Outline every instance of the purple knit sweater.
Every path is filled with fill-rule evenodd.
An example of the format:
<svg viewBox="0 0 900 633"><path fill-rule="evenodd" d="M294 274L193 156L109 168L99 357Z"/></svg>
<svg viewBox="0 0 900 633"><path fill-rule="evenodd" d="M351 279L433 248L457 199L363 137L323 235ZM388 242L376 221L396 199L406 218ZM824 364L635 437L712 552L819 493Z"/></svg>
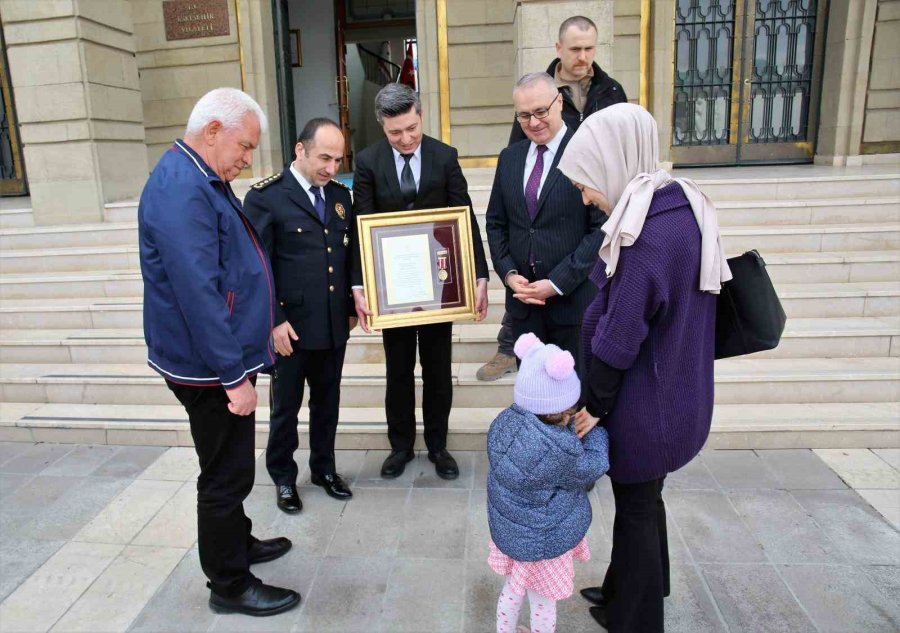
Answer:
<svg viewBox="0 0 900 633"><path fill-rule="evenodd" d="M593 355L624 373L616 403L604 422L610 438L610 479L624 484L655 480L685 465L700 451L708 436L712 415L714 388L714 354L716 295L699 292L700 230L679 184L673 183L655 192L642 232L634 244L621 250L616 272L610 280L605 277L605 263L600 259L590 277L600 290L583 318L582 343L588 371Z"/></svg>

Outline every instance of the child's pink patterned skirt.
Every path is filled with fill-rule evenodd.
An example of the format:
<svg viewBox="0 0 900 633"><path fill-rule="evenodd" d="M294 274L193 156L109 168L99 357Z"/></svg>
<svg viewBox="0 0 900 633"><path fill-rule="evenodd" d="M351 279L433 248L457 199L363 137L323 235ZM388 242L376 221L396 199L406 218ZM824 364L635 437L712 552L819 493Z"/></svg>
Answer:
<svg viewBox="0 0 900 633"><path fill-rule="evenodd" d="M555 600L566 599L572 595L574 587L574 559L586 561L591 557L587 541L583 538L574 548L553 559L527 562L516 561L500 551L490 539L488 563L492 570L501 575L509 576L509 587L519 595L525 595L529 589L545 597Z"/></svg>

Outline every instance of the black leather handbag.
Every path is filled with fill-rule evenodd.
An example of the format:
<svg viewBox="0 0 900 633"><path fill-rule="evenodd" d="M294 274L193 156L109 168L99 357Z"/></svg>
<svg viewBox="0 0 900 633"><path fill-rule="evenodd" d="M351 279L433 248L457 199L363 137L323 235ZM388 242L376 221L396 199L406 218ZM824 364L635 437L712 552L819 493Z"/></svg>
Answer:
<svg viewBox="0 0 900 633"><path fill-rule="evenodd" d="M723 285L718 299L716 323L715 358L720 359L749 354L774 348L778 345L786 323L786 315L769 276L763 259L755 249L727 260L733 278Z"/></svg>

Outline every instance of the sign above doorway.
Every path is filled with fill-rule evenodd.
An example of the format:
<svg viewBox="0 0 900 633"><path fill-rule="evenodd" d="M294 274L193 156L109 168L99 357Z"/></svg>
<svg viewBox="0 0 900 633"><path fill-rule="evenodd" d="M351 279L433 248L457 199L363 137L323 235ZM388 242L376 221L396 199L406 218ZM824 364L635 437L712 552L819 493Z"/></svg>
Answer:
<svg viewBox="0 0 900 633"><path fill-rule="evenodd" d="M163 4L164 22L167 41L229 35L230 31L228 7L228 0L165 0Z"/></svg>

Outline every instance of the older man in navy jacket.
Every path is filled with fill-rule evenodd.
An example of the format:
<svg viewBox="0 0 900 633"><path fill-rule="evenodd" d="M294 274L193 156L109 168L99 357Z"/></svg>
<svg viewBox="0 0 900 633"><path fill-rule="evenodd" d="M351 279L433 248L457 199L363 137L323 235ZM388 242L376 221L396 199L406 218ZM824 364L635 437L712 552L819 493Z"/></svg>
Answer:
<svg viewBox="0 0 900 633"><path fill-rule="evenodd" d="M292 546L285 537L263 541L254 538L242 505L253 486L256 394L255 375L275 362L270 340L273 323L273 286L271 268L257 236L229 185L251 161L267 119L254 99L234 88L220 88L207 93L197 102L189 118L184 140L177 140L158 162L143 190L138 211L141 268L144 284L144 332L149 351L148 364L165 378L168 386L186 409L201 470L198 480L198 545L201 564L211 590L209 605L214 611L269 615L290 609L301 601L296 591L263 584L249 572L249 565L280 557Z"/></svg>

